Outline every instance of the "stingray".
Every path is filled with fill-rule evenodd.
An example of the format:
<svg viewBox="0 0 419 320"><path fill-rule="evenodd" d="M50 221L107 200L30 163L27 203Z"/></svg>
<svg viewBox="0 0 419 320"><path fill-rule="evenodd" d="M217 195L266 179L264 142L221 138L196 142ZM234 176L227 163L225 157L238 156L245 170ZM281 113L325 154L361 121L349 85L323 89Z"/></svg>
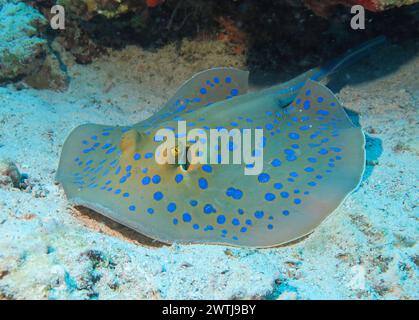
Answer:
<svg viewBox="0 0 419 320"><path fill-rule="evenodd" d="M147 119L131 126L109 126L90 124L80 126L73 131L64 144L56 179L61 183L70 203L90 208L153 239L166 243L208 243L250 247L269 247L293 241L310 233L343 202L346 197L359 185L365 167L365 139L362 130L354 125L333 93L318 81L340 67L349 63L373 46L382 42L381 37L366 44L324 67L315 68L287 82L261 91L248 93L248 72L230 68L217 68L200 72L185 83L159 112ZM160 129L165 128L179 134L178 121L185 121L188 127L200 128L204 133L213 128L225 130L263 129L263 138L253 143L253 157L263 156L263 171L256 175L245 175L242 169L250 164L223 164L221 160L214 164L158 164L156 150L163 140L157 136ZM182 147L177 145L171 152L178 156ZM228 148L241 147L232 145L230 140Z"/></svg>

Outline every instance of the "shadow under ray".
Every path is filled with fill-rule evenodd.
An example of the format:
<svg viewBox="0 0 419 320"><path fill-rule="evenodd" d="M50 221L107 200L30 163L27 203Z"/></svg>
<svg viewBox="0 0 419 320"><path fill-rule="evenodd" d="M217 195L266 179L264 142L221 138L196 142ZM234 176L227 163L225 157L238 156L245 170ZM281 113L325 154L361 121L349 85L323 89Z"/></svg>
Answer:
<svg viewBox="0 0 419 320"><path fill-rule="evenodd" d="M142 245L155 248L159 248L164 247L169 245L156 240L150 238L113 220L92 210L85 207L79 206L75 206L73 212L76 217L83 222L83 224L89 228L93 229L100 232L120 239L126 240L135 244Z"/></svg>

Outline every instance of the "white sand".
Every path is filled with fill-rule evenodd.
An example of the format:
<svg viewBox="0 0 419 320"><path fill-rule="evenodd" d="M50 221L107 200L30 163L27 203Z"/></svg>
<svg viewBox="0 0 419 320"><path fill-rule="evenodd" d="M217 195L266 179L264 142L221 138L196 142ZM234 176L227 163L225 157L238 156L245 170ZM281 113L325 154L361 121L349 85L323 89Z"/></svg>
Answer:
<svg viewBox="0 0 419 320"><path fill-rule="evenodd" d="M368 166L361 187L347 198L343 205L306 239L290 246L260 250L201 245L176 245L164 247L152 247L141 244L135 233L105 221L99 216L77 211L69 206L61 187L53 183L62 143L73 128L86 122L127 125L145 119L161 106L180 83L197 70L212 66L211 60L177 59L172 49L167 52L147 53L132 47L102 58L87 66L74 65L67 59L71 81L69 90L63 93L26 89L18 91L12 86L0 87L0 158L12 158L23 172L28 173L33 187L32 192L0 189L0 298L83 299L91 298L108 299L171 299L269 298L276 299L344 299L348 298L375 299L418 299L418 189L418 137L419 65L418 46L411 43L401 46L390 46L337 77L345 86L337 94L346 107L360 114L360 123L368 135ZM227 58L225 64L240 65L243 61Z"/></svg>

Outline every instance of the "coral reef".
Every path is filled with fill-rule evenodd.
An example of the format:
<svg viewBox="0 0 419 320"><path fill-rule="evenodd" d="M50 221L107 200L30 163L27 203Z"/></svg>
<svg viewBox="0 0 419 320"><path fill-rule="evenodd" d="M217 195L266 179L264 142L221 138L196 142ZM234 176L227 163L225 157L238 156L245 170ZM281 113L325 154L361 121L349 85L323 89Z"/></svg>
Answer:
<svg viewBox="0 0 419 320"><path fill-rule="evenodd" d="M46 38L43 34L47 24L46 18L38 11L27 4L19 1L11 0L2 0L0 3L0 28L2 32L0 34L0 83L23 80L28 84L36 88L43 89L63 90L67 87L68 83L67 77L60 65L58 58L51 49Z"/></svg>
<svg viewBox="0 0 419 320"><path fill-rule="evenodd" d="M107 18L111 19L127 13L138 13L147 7L146 1L142 0L141 1L135 0L67 0L58 0L56 3L63 6L72 14L76 15L82 19L88 20L92 18L97 15L101 15Z"/></svg>
<svg viewBox="0 0 419 320"><path fill-rule="evenodd" d="M40 31L47 23L46 19L36 10L24 3L15 1L6 1L2 0L0 4L0 83L23 77L32 73L39 68L42 62L41 57L46 55L47 47L46 39L41 38Z"/></svg>
<svg viewBox="0 0 419 320"><path fill-rule="evenodd" d="M118 0L58 0L66 9L66 32L51 31L57 42L74 56L77 63L85 64L90 63L99 56L107 52L109 48L122 48L128 45L140 45L147 48L159 48L171 43L179 43L185 39L219 40L229 44L233 53L246 56L248 65L277 70L281 68L281 61L285 59L294 59L302 63L301 69L294 72L301 72L308 66L318 65L319 60L309 61L304 58L306 50L316 51L319 56L333 57L322 43L335 43L344 51L360 42L377 34L377 28L382 33L391 22L393 16L402 15L405 10L387 16L383 13L368 13L368 28L363 33L351 34L350 23L351 16L347 8L335 5L339 3L369 3L365 1L346 1L342 0L324 1L313 0L301 1L284 0L280 1L262 0L255 2L246 0L217 2L197 0L148 1ZM30 0L48 19L51 17L50 8L54 2L50 0ZM386 1L378 1L380 8L390 8L394 5L414 3L418 1ZM312 10L321 15L330 14L327 20L312 14ZM410 26L410 33L414 32L416 26ZM389 27L385 33L392 33ZM317 35L323 35L320 42ZM308 9L304 3L312 9Z"/></svg>
<svg viewBox="0 0 419 320"><path fill-rule="evenodd" d="M120 42L121 32L121 28L125 28L131 25L131 19L126 15L132 15L132 21L139 21L136 25L139 29L143 24L147 17L148 8L145 1L105 0L106 1L84 0L78 0L74 1L64 0L57 0L56 4L62 5L65 9L66 16L65 25L65 32L50 32L61 46L70 52L75 58L77 63L85 64L91 63L94 58L106 52L104 47L96 37L97 33L104 34L108 31L112 42ZM48 0L32 0L31 3L39 9L47 19L51 19L52 15L50 11L51 6L55 3ZM118 18L123 16L126 20L118 22ZM113 21L117 21L115 27Z"/></svg>
<svg viewBox="0 0 419 320"><path fill-rule="evenodd" d="M68 78L66 74L63 70L59 60L57 56L50 52L45 58L42 64L35 74L33 73L25 78L25 83L36 89L43 89L62 90L67 88L68 84Z"/></svg>

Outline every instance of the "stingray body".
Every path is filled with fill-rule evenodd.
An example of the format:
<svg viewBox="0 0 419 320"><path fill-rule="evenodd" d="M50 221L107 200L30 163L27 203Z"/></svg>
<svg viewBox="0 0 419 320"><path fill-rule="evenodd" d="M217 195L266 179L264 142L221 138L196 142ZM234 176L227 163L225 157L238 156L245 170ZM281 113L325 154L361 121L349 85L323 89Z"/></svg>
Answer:
<svg viewBox="0 0 419 320"><path fill-rule="evenodd" d="M248 72L227 68L216 68L199 73L181 87L172 99L157 114L133 126L117 127L89 124L78 127L70 134L63 147L57 178L72 203L88 207L149 237L167 243L211 243L253 247L268 247L292 241L309 233L334 211L351 191L358 186L364 170L365 161L364 136L361 130L353 125L337 99L329 89L315 81L320 79L375 43L370 43L326 68L314 69L284 84L254 93L247 93ZM263 154L263 172L257 175L243 175L243 164L193 164L186 169L179 165L157 164L155 151L161 143L156 134L159 129L167 128L178 134L178 121L185 121L188 127L195 127L205 132L211 129L260 128L264 130L262 141L254 141L254 155Z"/></svg>

